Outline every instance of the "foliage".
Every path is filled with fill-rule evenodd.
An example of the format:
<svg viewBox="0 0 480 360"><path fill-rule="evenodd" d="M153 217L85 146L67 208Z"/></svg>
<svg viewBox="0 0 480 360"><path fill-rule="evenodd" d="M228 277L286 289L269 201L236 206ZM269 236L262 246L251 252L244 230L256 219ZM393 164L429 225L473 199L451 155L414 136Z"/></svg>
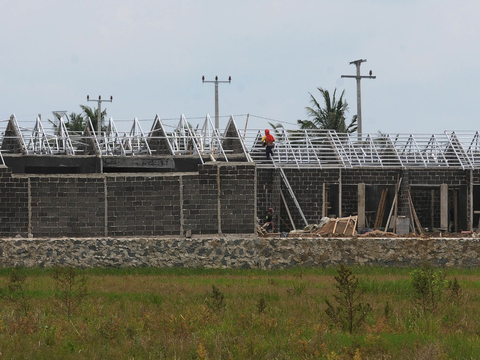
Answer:
<svg viewBox="0 0 480 360"><path fill-rule="evenodd" d="M307 283L304 281L303 281L296 283L298 282L293 283L292 288L288 289L287 291L289 295L293 295L298 296L302 294L303 294L307 287Z"/></svg>
<svg viewBox="0 0 480 360"><path fill-rule="evenodd" d="M27 295L27 286L26 281L27 277L25 274L21 274L19 269L17 267L12 269L10 273L7 286L1 289L0 290L0 297L7 299L18 307L19 310L23 312L24 316L27 316L29 311L31 307L30 302L31 297Z"/></svg>
<svg viewBox="0 0 480 360"><path fill-rule="evenodd" d="M257 313L260 314L265 313L267 306L265 296L262 295L258 301L256 307L257 309Z"/></svg>
<svg viewBox="0 0 480 360"><path fill-rule="evenodd" d="M424 262L421 267L411 272L414 299L416 304L420 306L424 314L433 313L439 310L444 293L444 292L449 282L445 278L446 276L444 272L440 270L436 270L430 263Z"/></svg>
<svg viewBox="0 0 480 360"><path fill-rule="evenodd" d="M212 291L207 293L206 303L209 308L215 312L218 313L225 309L226 305L225 301L225 297L223 293L214 285L212 285Z"/></svg>
<svg viewBox="0 0 480 360"><path fill-rule="evenodd" d="M52 306L58 306L52 269L32 268L20 268L20 273L27 276L26 281L31 306L27 317L19 317L8 298L0 298L0 346L2 358L41 359L196 359L398 359L477 359L480 352L480 301L478 279L480 275L480 268L444 268L447 279L457 276L463 298L469 298L444 319L428 320L412 302L411 268L354 267L353 272L359 280L359 286L364 292L362 301L372 304L372 312L366 319L366 324L352 334L329 327L330 320L325 311L319 311L319 305L338 292L335 277L339 268L302 267L264 271L255 269L155 268L132 267L127 268L96 268L84 270L88 280L89 296L82 301L81 311L74 311L69 319ZM212 283L217 287L217 298L229 302L219 317L206 305L205 291L210 302ZM291 296L287 291L292 288L292 282L307 282L308 296ZM8 285L11 269L1 268L0 273L0 288Z"/></svg>
<svg viewBox="0 0 480 360"><path fill-rule="evenodd" d="M459 306L462 300L462 290L459 283L456 276L455 276L453 280L449 280L448 283L449 297L451 301L455 306Z"/></svg>
<svg viewBox="0 0 480 360"><path fill-rule="evenodd" d="M68 319L70 319L75 310L79 307L82 302L87 295L87 279L84 271L71 267L56 267L53 272L52 276L56 283L56 297L58 305L63 309Z"/></svg>
<svg viewBox="0 0 480 360"><path fill-rule="evenodd" d="M80 105L83 112L79 114L72 112L67 118L65 124L66 128L70 131L81 132L85 129L86 123L88 118L90 118L93 127L95 131L97 131L98 115L98 108L92 108L84 105ZM102 130L106 130L106 126L102 125L104 124L107 112L105 108L101 113ZM61 114L55 113L57 120L59 120ZM54 128L58 126L50 120L49 121L54 124Z"/></svg>
<svg viewBox="0 0 480 360"><path fill-rule="evenodd" d="M98 117L98 108L91 108L87 106L83 105L80 105L81 108L83 112L83 116L86 118L90 118L93 127L95 131L97 131ZM107 115L107 110L103 109L101 113L101 122L102 130L106 130L106 126L103 125L105 121L105 119Z"/></svg>
<svg viewBox="0 0 480 360"><path fill-rule="evenodd" d="M339 133L353 133L357 131L357 115L354 115L349 125L346 125L346 114L348 111L348 103L343 99L345 90L341 94L340 98L336 100L336 89L334 90L333 97L331 97L329 91L319 87L318 89L323 97L324 105L323 107L311 93L310 94L312 106L310 107L306 107L307 114L310 119L308 120L297 120L297 122L300 126L301 129L317 129L334 130Z"/></svg>
<svg viewBox="0 0 480 360"><path fill-rule="evenodd" d="M360 325L365 322L367 316L372 310L370 303L364 303L360 302L363 292L359 287L359 281L353 274L352 269L341 264L338 270L338 275L334 277L337 283L335 285L339 293L332 295L338 304L336 308L326 299L327 308L325 311L327 315L333 323L340 325L343 330L352 333L357 330Z"/></svg>
<svg viewBox="0 0 480 360"><path fill-rule="evenodd" d="M85 126L85 122L84 118L81 114L77 114L73 112L69 115L69 118L65 125L69 131L72 131L81 132L84 130Z"/></svg>

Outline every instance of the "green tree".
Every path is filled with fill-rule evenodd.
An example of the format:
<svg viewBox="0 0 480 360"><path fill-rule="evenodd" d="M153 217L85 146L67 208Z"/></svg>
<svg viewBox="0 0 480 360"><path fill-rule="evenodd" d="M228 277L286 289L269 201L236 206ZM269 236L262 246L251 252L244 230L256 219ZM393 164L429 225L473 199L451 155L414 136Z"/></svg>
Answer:
<svg viewBox="0 0 480 360"><path fill-rule="evenodd" d="M98 109L99 108L91 108L87 106L83 105L80 105L81 109L83 110L83 114L85 117L89 117L96 132L97 129ZM105 130L106 128L107 127L103 126L107 113L106 109L104 109L101 113L101 118L102 130Z"/></svg>
<svg viewBox="0 0 480 360"><path fill-rule="evenodd" d="M334 130L339 133L354 133L357 129L357 116L354 115L349 125L346 125L346 114L348 111L348 103L343 99L345 90L343 90L338 101L336 98L336 89L334 90L333 97L331 97L329 91L319 87L318 89L322 95L325 104L324 108L310 92L312 107L305 107L310 120L297 120L297 122L300 126L301 129L317 129Z"/></svg>
<svg viewBox="0 0 480 360"><path fill-rule="evenodd" d="M75 310L80 307L81 304L87 295L87 278L84 270L77 269L73 267L55 267L52 276L55 281L56 301L60 308L64 310L68 319L70 319Z"/></svg>
<svg viewBox="0 0 480 360"><path fill-rule="evenodd" d="M353 274L353 270L340 263L338 270L338 275L334 277L336 281L335 287L336 287L339 293L332 295L337 303L336 307L327 299L324 300L327 305L326 314L334 324L338 325L345 331L352 333L363 323L365 322L366 318L372 310L371 304L361 302L364 292L359 286L359 280Z"/></svg>
<svg viewBox="0 0 480 360"><path fill-rule="evenodd" d="M85 125L85 121L83 116L81 114L77 114L73 112L69 115L69 118L65 125L69 131L76 131L80 132L84 130Z"/></svg>
<svg viewBox="0 0 480 360"><path fill-rule="evenodd" d="M0 288L0 298L5 298L9 300L16 305L18 309L22 311L25 317L27 316L30 309L30 301L31 297L28 293L28 286L26 282L27 278L26 275L22 274L16 266L10 273L7 286L3 288Z"/></svg>
<svg viewBox="0 0 480 360"><path fill-rule="evenodd" d="M411 272L412 279L413 295L415 303L420 306L424 313L433 313L439 310L444 294L444 292L448 285L448 282L445 278L445 273L441 270L436 270L430 263L426 262L419 268Z"/></svg>

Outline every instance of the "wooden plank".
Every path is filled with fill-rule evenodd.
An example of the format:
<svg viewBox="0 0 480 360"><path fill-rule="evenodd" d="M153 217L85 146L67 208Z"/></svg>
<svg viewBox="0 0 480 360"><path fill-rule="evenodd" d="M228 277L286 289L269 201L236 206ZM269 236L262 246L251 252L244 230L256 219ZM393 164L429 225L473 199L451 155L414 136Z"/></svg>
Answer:
<svg viewBox="0 0 480 360"><path fill-rule="evenodd" d="M283 192L280 188L281 199L282 197L282 199L291 223L293 227L293 230L296 230L295 224L294 223L290 212L284 196L283 193Z"/></svg>
<svg viewBox="0 0 480 360"><path fill-rule="evenodd" d="M346 234L344 233L346 232L351 219L351 216L349 216L349 217L346 224L342 234Z"/></svg>
<svg viewBox="0 0 480 360"><path fill-rule="evenodd" d="M338 217L335 221L335 226L334 224L333 232L331 233L335 234L335 231L339 220Z"/></svg>
<svg viewBox="0 0 480 360"><path fill-rule="evenodd" d="M397 201L398 193L397 187L396 185L396 190L393 202L389 213L389 217L388 217L386 225L385 230L388 231L390 220L391 222L392 213L394 209L395 205ZM401 184L402 180L400 177L399 184Z"/></svg>
<svg viewBox="0 0 480 360"><path fill-rule="evenodd" d="M413 202L411 195L410 190L408 192L409 200L411 211L413 215L414 220L420 234L423 234L423 232L420 221L419 220L416 211L414 207Z"/></svg>
<svg viewBox="0 0 480 360"><path fill-rule="evenodd" d="M386 201L388 192L388 188L382 190L381 198L380 199L375 221L374 226L375 230L381 227L384 215Z"/></svg>
<svg viewBox="0 0 480 360"><path fill-rule="evenodd" d="M455 189L454 192L454 220L453 218L454 224L454 232L458 232L458 190Z"/></svg>
<svg viewBox="0 0 480 360"><path fill-rule="evenodd" d="M395 204L394 217L393 221L394 221L393 229L393 233L396 233L396 222L398 214L398 193L400 190L399 179L399 175L397 175L397 180L395 192L396 194L395 200L396 198Z"/></svg>

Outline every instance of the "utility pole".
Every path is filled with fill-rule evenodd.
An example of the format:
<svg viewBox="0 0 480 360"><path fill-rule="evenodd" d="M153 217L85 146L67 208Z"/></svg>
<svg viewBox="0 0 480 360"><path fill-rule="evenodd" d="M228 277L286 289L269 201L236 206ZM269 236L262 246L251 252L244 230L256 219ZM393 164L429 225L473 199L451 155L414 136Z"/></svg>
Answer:
<svg viewBox="0 0 480 360"><path fill-rule="evenodd" d="M350 64L356 64L356 75L342 75L341 78L355 78L357 82L357 122L358 126L357 127L358 141L361 141L362 137L362 125L361 104L361 89L360 82L362 78L374 79L377 77L372 75L372 71L370 70L369 76L360 76L360 66L362 62L367 62L366 58L350 62Z"/></svg>
<svg viewBox="0 0 480 360"><path fill-rule="evenodd" d="M113 100L113 96L110 97L110 100L102 100L100 95L98 98L98 100L91 100L89 99L89 95L87 95L87 101L94 101L98 102L97 113L97 136L100 136L101 134L101 117L102 119L101 110L101 103L104 102L112 102Z"/></svg>
<svg viewBox="0 0 480 360"><path fill-rule="evenodd" d="M204 76L202 76L202 83L214 83L215 85L215 129L218 130L219 126L219 112L218 93L218 84L221 83L231 83L231 77L230 75L228 81L220 81L218 80L218 76L215 77L215 81L206 81Z"/></svg>

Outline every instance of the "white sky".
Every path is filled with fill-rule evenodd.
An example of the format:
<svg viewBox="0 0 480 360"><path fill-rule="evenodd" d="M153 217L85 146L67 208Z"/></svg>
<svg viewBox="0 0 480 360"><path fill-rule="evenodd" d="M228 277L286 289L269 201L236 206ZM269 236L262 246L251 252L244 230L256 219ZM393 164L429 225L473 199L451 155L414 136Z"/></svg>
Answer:
<svg viewBox="0 0 480 360"><path fill-rule="evenodd" d="M305 107L309 105L309 91L321 101L317 86L340 93L343 89L350 108L349 119L356 114L356 83L354 79L342 79L340 75L355 75L355 67L348 62L359 59L368 59L361 67L362 76L372 70L377 79L362 79L362 112L364 133L440 133L446 130L478 130L478 105L480 94L480 0L402 0L298 0L294 1L254 0L229 1L221 0L81 0L5 0L0 2L0 121L14 113L19 121L34 121L37 114L42 114L42 119L52 118L51 111L58 110L81 113L80 104L96 107L96 103L86 101L86 96L108 98L113 94L114 102L101 105L115 121L128 120L127 131L133 119L179 118L182 113L188 118L214 116L214 84L202 84L201 78L225 80L232 76L231 84L219 84L220 116L249 114L294 124L299 119L306 119ZM267 121L251 116L248 128L266 128Z"/></svg>

